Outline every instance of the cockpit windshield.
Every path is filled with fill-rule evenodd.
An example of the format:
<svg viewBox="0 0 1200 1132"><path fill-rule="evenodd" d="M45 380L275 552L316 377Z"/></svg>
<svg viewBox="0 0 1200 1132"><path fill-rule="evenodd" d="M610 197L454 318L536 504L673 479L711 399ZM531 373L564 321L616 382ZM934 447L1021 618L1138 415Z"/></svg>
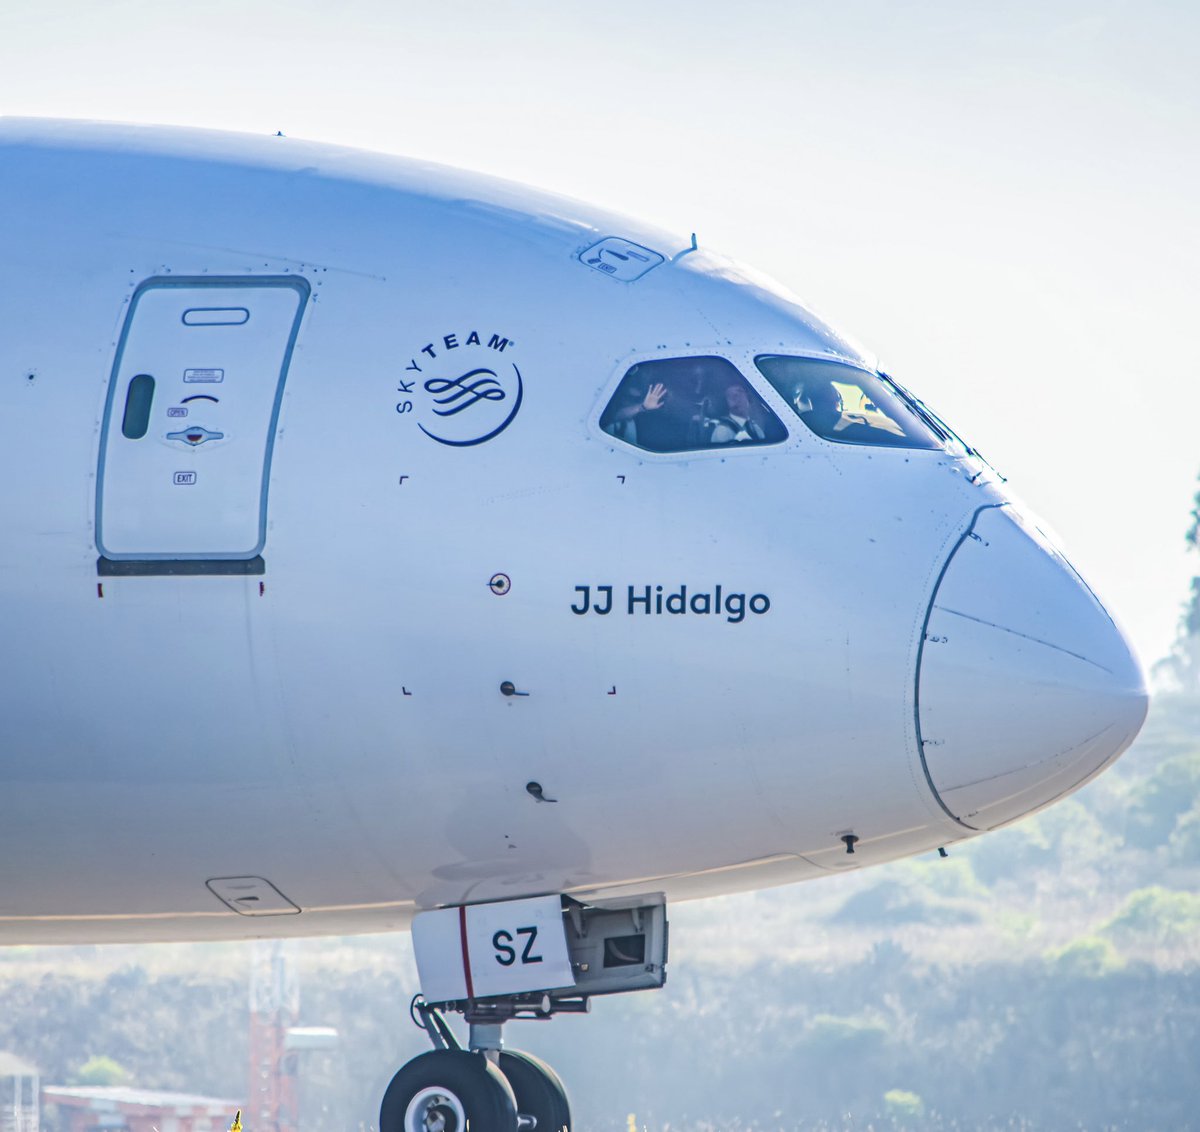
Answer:
<svg viewBox="0 0 1200 1132"><path fill-rule="evenodd" d="M825 439L843 443L923 449L943 448L942 437L879 375L840 362L785 355L760 355L754 359L756 366L810 430Z"/></svg>
<svg viewBox="0 0 1200 1132"><path fill-rule="evenodd" d="M669 453L719 448L727 451L750 446L782 443L787 437L787 429L737 368L727 359L712 355L643 361L631 367L600 417L600 426L607 434L650 452Z"/></svg>

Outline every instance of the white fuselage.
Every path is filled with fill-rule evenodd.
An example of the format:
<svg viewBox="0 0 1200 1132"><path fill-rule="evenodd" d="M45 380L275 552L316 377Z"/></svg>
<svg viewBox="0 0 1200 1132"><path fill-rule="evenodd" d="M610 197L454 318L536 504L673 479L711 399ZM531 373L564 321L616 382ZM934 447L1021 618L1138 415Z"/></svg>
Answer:
<svg viewBox="0 0 1200 1132"><path fill-rule="evenodd" d="M350 932L404 927L418 909L539 894L610 895L661 890L672 900L781 883L928 850L1014 819L1075 788L1120 754L1140 727L1146 702L1138 667L1104 610L981 462L952 442L936 451L836 443L808 431L753 365L760 353L834 359L869 370L873 362L805 309L726 261L622 218L467 174L283 139L17 121L0 122L0 469L0 942L199 938ZM781 443L656 456L613 437L598 422L623 375L638 361L698 356L728 359L788 427ZM494 435L433 411L439 385L480 369L506 384ZM210 880L263 877L286 899L277 916L240 916L214 895ZM664 261L628 282L580 258L606 236L659 252ZM144 438L127 439L122 414L130 380L151 370L158 383ZM238 374L257 367L269 377L238 400ZM178 573L161 564L215 562L217 573Z"/></svg>

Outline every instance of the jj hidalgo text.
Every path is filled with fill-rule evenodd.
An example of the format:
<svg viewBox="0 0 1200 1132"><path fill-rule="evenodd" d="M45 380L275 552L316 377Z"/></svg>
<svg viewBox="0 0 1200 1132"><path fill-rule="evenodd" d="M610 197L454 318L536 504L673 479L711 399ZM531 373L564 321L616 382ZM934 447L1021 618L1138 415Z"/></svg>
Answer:
<svg viewBox="0 0 1200 1132"><path fill-rule="evenodd" d="M685 584L666 594L662 585L628 586L625 612L629 615L637 614L656 615L724 615L727 622L736 624L745 621L747 614L763 615L771 609L769 596L759 593L748 597L744 592L725 592L719 583L711 590L690 590ZM614 611L614 585L578 585L574 588L578 596L571 608L572 612L581 616L589 614L608 615Z"/></svg>

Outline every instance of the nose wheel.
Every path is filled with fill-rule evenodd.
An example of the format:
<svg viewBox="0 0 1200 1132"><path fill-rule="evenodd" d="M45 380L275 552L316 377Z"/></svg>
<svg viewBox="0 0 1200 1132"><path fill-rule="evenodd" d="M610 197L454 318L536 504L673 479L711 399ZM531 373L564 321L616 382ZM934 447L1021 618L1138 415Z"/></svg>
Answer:
<svg viewBox="0 0 1200 1132"><path fill-rule="evenodd" d="M518 1119L514 1091L502 1073L482 1056L459 1050L436 1050L421 1055L407 1063L393 1078L384 1096L380 1113L380 1132L518 1132Z"/></svg>
<svg viewBox="0 0 1200 1132"><path fill-rule="evenodd" d="M565 1086L553 1069L539 1058L519 1051L502 1051L499 1056L499 1068L508 1081L515 1095L518 1113L522 1116L531 1116L536 1119L535 1132L571 1132L571 1116Z"/></svg>
<svg viewBox="0 0 1200 1132"><path fill-rule="evenodd" d="M564 1083L549 1065L531 1054L501 1048L501 1024L494 1015L471 1023L471 1050L463 1050L439 1010L429 1007L418 995L411 1007L414 1021L428 1033L436 1048L411 1060L395 1074L385 1093L380 1111L379 1132L571 1132L572 1122L569 1103Z"/></svg>

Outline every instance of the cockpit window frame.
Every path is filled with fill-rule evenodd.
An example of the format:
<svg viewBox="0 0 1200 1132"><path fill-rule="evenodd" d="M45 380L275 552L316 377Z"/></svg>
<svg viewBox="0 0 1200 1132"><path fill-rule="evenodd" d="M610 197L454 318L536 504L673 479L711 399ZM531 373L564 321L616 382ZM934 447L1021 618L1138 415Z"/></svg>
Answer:
<svg viewBox="0 0 1200 1132"><path fill-rule="evenodd" d="M786 408L764 376L755 369L748 371L746 362L755 355L741 350L732 351L727 344L722 346L661 347L653 350L635 350L619 360L609 378L597 392L593 407L587 418L588 432L613 449L636 455L639 460L655 463L679 463L702 459L759 458L795 447L802 424L788 418L795 415L780 411L781 405ZM646 363L709 357L717 358L730 364L776 418L784 431L784 438L780 441L739 444L719 444L667 452L657 452L634 444L603 429L600 421L632 368Z"/></svg>
<svg viewBox="0 0 1200 1132"><path fill-rule="evenodd" d="M625 452L647 463L675 464L703 459L762 458L785 452L820 450L845 453L856 452L876 456L892 452L899 458L940 460L968 458L982 462L982 458L898 381L861 357L794 346L786 342L756 343L753 347L731 348L730 343L634 350L617 360L607 380L598 388L585 425L591 436L615 451ZM661 453L640 447L605 431L599 422L632 366L642 363L693 357L717 357L731 364L782 424L788 436L780 442L739 445L721 445ZM779 355L817 362L835 363L882 380L941 441L939 447L919 448L875 445L827 439L810 429L756 365L756 358Z"/></svg>
<svg viewBox="0 0 1200 1132"><path fill-rule="evenodd" d="M794 349L782 345L774 350L755 349L750 356L754 371L767 384L777 403L785 407L792 422L800 426L806 437L837 450L865 450L869 452L893 451L909 455L930 453L939 458L962 455L954 450L959 444L970 454L970 449L938 418L893 378L878 368L842 355ZM798 360L834 364L862 373L883 383L904 406L939 443L931 445L878 444L860 440L826 437L807 425L758 365L759 358L784 357Z"/></svg>

